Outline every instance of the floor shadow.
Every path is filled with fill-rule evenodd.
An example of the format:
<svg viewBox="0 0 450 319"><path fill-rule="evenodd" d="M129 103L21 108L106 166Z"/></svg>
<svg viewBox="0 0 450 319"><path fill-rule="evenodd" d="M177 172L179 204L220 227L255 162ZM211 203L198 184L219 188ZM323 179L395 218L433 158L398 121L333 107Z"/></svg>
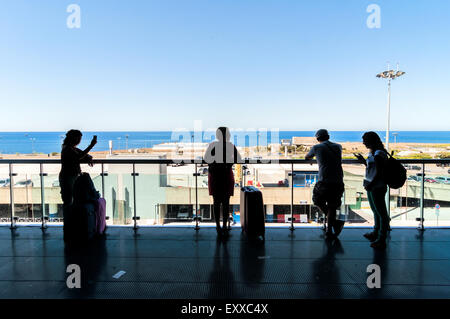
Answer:
<svg viewBox="0 0 450 319"><path fill-rule="evenodd" d="M216 244L214 256L214 260L212 266L212 270L209 276L209 287L208 298L213 299L236 298L234 280L234 275L230 266L231 259L230 259L228 251L228 242L218 241L217 240Z"/></svg>
<svg viewBox="0 0 450 319"><path fill-rule="evenodd" d="M337 296L341 296L342 290L340 283L340 269L339 265L336 265L336 255L344 253L343 248L339 239L333 240L324 240L324 254L313 262L312 265L313 276L315 285L314 286L315 293L313 298L336 298Z"/></svg>
<svg viewBox="0 0 450 319"><path fill-rule="evenodd" d="M365 283L367 287L365 288L367 292L363 298L386 298L386 295L383 289L383 285L388 275L389 266L388 268L389 261L387 257L387 253L386 249L380 250L374 249L373 252L372 264L378 265L380 267L381 283L381 288L369 288L369 284L367 282ZM368 279L371 273L367 272L366 276Z"/></svg>
<svg viewBox="0 0 450 319"><path fill-rule="evenodd" d="M106 265L107 257L106 241L103 237L92 241L85 245L66 245L64 250L65 256L65 263L66 267L71 264L79 265L81 270L81 288L71 288L73 289L66 288L69 294L68 297L79 298L94 298L96 295L96 283ZM66 278L70 274L66 273Z"/></svg>
<svg viewBox="0 0 450 319"><path fill-rule="evenodd" d="M265 244L263 242L255 240L246 240L242 239L240 246L240 271L244 281L244 284L250 287L258 287L261 283L264 273L265 262L266 258L270 258L270 256L266 256Z"/></svg>

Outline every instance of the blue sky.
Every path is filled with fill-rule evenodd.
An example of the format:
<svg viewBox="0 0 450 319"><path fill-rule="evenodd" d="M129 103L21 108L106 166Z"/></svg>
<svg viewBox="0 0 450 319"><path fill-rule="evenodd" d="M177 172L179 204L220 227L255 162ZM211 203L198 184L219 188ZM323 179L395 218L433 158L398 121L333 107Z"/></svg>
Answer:
<svg viewBox="0 0 450 319"><path fill-rule="evenodd" d="M440 1L286 0L159 0L108 0L27 0L2 0L0 12L0 105L2 112L2 131L61 131L71 128L86 130L170 130L178 128L192 128L195 120L201 120L205 129L227 124L230 128L278 128L284 130L313 130L321 126L334 130L350 130L385 129L386 115L386 83L374 76L386 68L387 61L400 63L400 68L407 72L404 77L393 82L391 120L391 130L448 130L450 91L450 40L450 1ZM77 3L81 9L81 29L70 29L66 27L67 5ZM377 3L381 9L381 29L369 29L366 24L368 4Z"/></svg>

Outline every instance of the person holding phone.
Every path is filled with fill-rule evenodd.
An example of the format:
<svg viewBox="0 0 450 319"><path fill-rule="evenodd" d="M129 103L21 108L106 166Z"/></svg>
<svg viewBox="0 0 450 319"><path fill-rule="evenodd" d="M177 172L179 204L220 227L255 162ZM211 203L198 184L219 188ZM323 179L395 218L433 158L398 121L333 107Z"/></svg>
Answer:
<svg viewBox="0 0 450 319"><path fill-rule="evenodd" d="M387 159L388 159L387 152L378 134L374 132L365 132L362 138L363 143L370 151L366 160L361 154L354 154L359 161L366 166L365 178L363 184L367 192L368 200L371 208L374 214L374 230L363 235L372 242L371 247L379 249L386 249L386 240L389 227L390 219L388 215L385 198L387 190L387 185L383 177L383 172Z"/></svg>
<svg viewBox="0 0 450 319"><path fill-rule="evenodd" d="M92 156L87 153L97 144L97 136L94 136L89 146L84 151L76 147L80 144L82 137L82 133L78 130L69 130L66 134L66 136L63 142L61 154L61 169L59 175L59 182L61 190L61 195L63 203L63 214L65 215L69 206L73 203L73 187L76 179L81 173L80 163L88 163L89 166L93 166Z"/></svg>

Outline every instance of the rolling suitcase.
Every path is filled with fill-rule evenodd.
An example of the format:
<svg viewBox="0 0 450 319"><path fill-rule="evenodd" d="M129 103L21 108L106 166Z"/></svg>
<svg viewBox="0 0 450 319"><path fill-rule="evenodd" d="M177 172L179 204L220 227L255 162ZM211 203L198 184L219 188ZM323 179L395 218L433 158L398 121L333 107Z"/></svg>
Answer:
<svg viewBox="0 0 450 319"><path fill-rule="evenodd" d="M104 235L106 227L106 200L103 198L99 198L96 203L95 207L96 221L96 233L99 235Z"/></svg>
<svg viewBox="0 0 450 319"><path fill-rule="evenodd" d="M265 238L265 222L263 200L261 191L254 187L250 186L246 186L241 188L240 205L240 218L242 230L249 237L253 237L253 238L261 236L264 242Z"/></svg>

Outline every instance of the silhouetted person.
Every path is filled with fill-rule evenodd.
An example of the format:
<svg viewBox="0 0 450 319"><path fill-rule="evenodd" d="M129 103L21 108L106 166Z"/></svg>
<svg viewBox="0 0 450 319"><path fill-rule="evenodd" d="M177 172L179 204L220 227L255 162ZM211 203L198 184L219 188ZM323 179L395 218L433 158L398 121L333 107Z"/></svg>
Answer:
<svg viewBox="0 0 450 319"><path fill-rule="evenodd" d="M71 130L66 133L66 137L63 142L61 154L61 170L59 174L59 182L61 190L61 195L63 203L63 214L65 215L73 200L73 192L75 180L81 173L80 163L87 163L91 166L93 165L92 158L88 153L95 145L98 137L94 136L89 146L84 151L77 148L82 138L82 133L78 130Z"/></svg>
<svg viewBox="0 0 450 319"><path fill-rule="evenodd" d="M371 247L383 249L386 247L386 240L390 219L388 215L385 199L387 190L387 185L383 177L383 172L387 159L388 159L387 152L378 134L374 132L365 132L362 138L363 143L370 151L366 160L361 154L355 154L359 161L366 166L366 171L365 178L363 183L364 187L367 191L368 200L371 208L374 214L374 231L363 235L372 242Z"/></svg>
<svg viewBox="0 0 450 319"><path fill-rule="evenodd" d="M328 131L324 129L321 129L316 132L315 136L320 143L313 146L304 159L310 160L315 157L319 167L318 180L313 190L313 203L320 208L327 216L326 237L330 239L337 237L342 230L345 222L336 220L336 211L341 205L341 200L344 190L342 163L342 145L330 142Z"/></svg>
<svg viewBox="0 0 450 319"><path fill-rule="evenodd" d="M208 183L209 193L213 198L213 211L215 218L218 237L228 236L228 230L226 226L229 213L229 199L234 193L234 186L235 182L232 167L234 162L241 162L241 157L235 146L230 141L230 133L228 128L224 127L219 127L216 132L216 136L217 140L209 144L204 157L205 161L209 164L208 173ZM220 207L222 206L223 229L220 226Z"/></svg>

